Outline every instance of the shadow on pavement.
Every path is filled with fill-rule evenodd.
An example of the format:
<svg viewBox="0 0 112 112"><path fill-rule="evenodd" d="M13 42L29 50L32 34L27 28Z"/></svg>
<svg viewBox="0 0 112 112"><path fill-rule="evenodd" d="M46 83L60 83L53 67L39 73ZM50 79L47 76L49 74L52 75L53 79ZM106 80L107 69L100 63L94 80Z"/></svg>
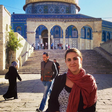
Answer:
<svg viewBox="0 0 112 112"><path fill-rule="evenodd" d="M17 89L18 93L43 93L44 91L44 87L42 83L39 79L35 79L37 80L29 80L18 82L17 81L17 86L18 88ZM5 94L8 88L8 84L0 84L0 95L1 95Z"/></svg>
<svg viewBox="0 0 112 112"><path fill-rule="evenodd" d="M112 74L95 74L93 75L96 80L97 86L98 86L98 90L102 90L105 89L112 88Z"/></svg>
<svg viewBox="0 0 112 112"><path fill-rule="evenodd" d="M18 89L17 87L18 93L43 93L44 91L44 87L41 81L39 80L41 79L35 79L33 80L28 80L20 82L17 82ZM95 77L98 88L98 90L104 90L102 89L112 88L112 74L93 74L94 78ZM8 88L8 84L0 84L0 95L3 95L5 92L6 94L6 92Z"/></svg>

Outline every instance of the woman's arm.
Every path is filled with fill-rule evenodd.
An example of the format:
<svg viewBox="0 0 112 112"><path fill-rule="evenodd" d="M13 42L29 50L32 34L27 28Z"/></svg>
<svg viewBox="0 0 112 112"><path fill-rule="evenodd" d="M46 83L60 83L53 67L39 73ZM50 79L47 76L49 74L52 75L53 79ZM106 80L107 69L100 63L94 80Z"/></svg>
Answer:
<svg viewBox="0 0 112 112"><path fill-rule="evenodd" d="M83 110L82 112L96 112L96 103L90 107Z"/></svg>
<svg viewBox="0 0 112 112"><path fill-rule="evenodd" d="M58 112L59 108L58 95L58 90L59 86L57 85L58 83L57 84L58 80L59 79L55 78L52 90L50 97L48 101L48 111L46 112Z"/></svg>
<svg viewBox="0 0 112 112"><path fill-rule="evenodd" d="M16 75L19 80L22 81L22 80L17 71L16 69L15 73L16 71Z"/></svg>

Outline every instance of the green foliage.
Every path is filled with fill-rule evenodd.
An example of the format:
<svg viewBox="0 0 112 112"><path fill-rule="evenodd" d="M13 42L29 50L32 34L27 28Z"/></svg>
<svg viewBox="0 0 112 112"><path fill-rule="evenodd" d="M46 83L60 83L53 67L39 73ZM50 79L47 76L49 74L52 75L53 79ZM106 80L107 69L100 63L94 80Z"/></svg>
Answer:
<svg viewBox="0 0 112 112"><path fill-rule="evenodd" d="M9 41L7 43L7 47L9 50L10 51L15 51L21 47L22 47L22 44L20 43L21 39L19 39L15 36L14 32L10 27L10 32L8 32L9 34Z"/></svg>

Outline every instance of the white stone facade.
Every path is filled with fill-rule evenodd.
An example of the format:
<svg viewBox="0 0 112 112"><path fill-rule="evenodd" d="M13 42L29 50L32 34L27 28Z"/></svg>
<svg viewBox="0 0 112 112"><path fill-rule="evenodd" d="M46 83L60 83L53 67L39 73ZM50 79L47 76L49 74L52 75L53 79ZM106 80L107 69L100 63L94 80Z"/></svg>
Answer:
<svg viewBox="0 0 112 112"><path fill-rule="evenodd" d="M11 24L11 15L6 8L2 5L0 5L0 70L4 70L6 66L6 44L8 37L8 32L10 29L9 28Z"/></svg>
<svg viewBox="0 0 112 112"><path fill-rule="evenodd" d="M84 49L92 49L96 47L99 47L101 42L102 34L102 20L100 19L72 19L71 20L65 19L28 19L27 22L27 41L31 44L35 43L35 32L38 26L43 25L47 28L48 32L48 49L50 49L50 44L51 42L49 41L53 40L55 44L59 42L58 41L62 41L63 47L63 49L65 49L65 45L69 40L70 45L72 45L72 47L75 47L79 49L79 50ZM77 28L78 32L78 38L74 39L68 38L70 39L65 38L65 35L67 27L71 25L73 25ZM83 26L86 26L86 25L92 28L92 40L85 39L81 39L81 28L82 30ZM61 27L63 31L63 38L59 39L54 39L52 35L50 33L51 29L56 25L57 25Z"/></svg>

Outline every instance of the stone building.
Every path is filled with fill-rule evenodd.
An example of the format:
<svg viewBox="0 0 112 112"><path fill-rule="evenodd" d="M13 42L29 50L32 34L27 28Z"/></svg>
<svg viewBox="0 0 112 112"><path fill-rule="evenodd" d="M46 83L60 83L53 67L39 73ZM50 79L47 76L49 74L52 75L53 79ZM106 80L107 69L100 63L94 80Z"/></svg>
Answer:
<svg viewBox="0 0 112 112"><path fill-rule="evenodd" d="M7 61L7 57L9 56L7 50L7 43L9 39L9 33L7 32L10 32L11 20L11 15L7 9L2 5L0 5L0 74L2 74L6 73L7 69L5 69L9 66L7 66L8 62ZM12 61L17 61L18 63L18 68L20 65L21 67L23 63L24 65L25 60L26 61L33 51L33 47L19 34L17 33L18 32L14 33L17 38L20 39L21 39L21 41L22 47L16 50L16 52L14 52L12 57Z"/></svg>
<svg viewBox="0 0 112 112"><path fill-rule="evenodd" d="M11 26L11 15L7 9L2 5L0 5L0 71L6 68L6 44L8 37L8 33L10 29L9 28L10 24Z"/></svg>
<svg viewBox="0 0 112 112"><path fill-rule="evenodd" d="M13 13L11 16L11 25L15 32L17 32L23 36L32 46L34 42L36 49L38 44L45 43L43 44L48 43L48 49L51 49L51 43L53 43L54 47L52 48L57 48L57 44L63 45L62 46L64 50L66 44L70 45L70 48L75 47L81 50L82 49L92 49L96 47L100 46L100 44L107 41L108 40L112 39L112 22L102 20L101 18L96 18L92 17L82 14L78 14L79 10L80 12L80 8L78 5L78 0L26 0L26 4L23 7L24 10L26 14L17 14Z"/></svg>

